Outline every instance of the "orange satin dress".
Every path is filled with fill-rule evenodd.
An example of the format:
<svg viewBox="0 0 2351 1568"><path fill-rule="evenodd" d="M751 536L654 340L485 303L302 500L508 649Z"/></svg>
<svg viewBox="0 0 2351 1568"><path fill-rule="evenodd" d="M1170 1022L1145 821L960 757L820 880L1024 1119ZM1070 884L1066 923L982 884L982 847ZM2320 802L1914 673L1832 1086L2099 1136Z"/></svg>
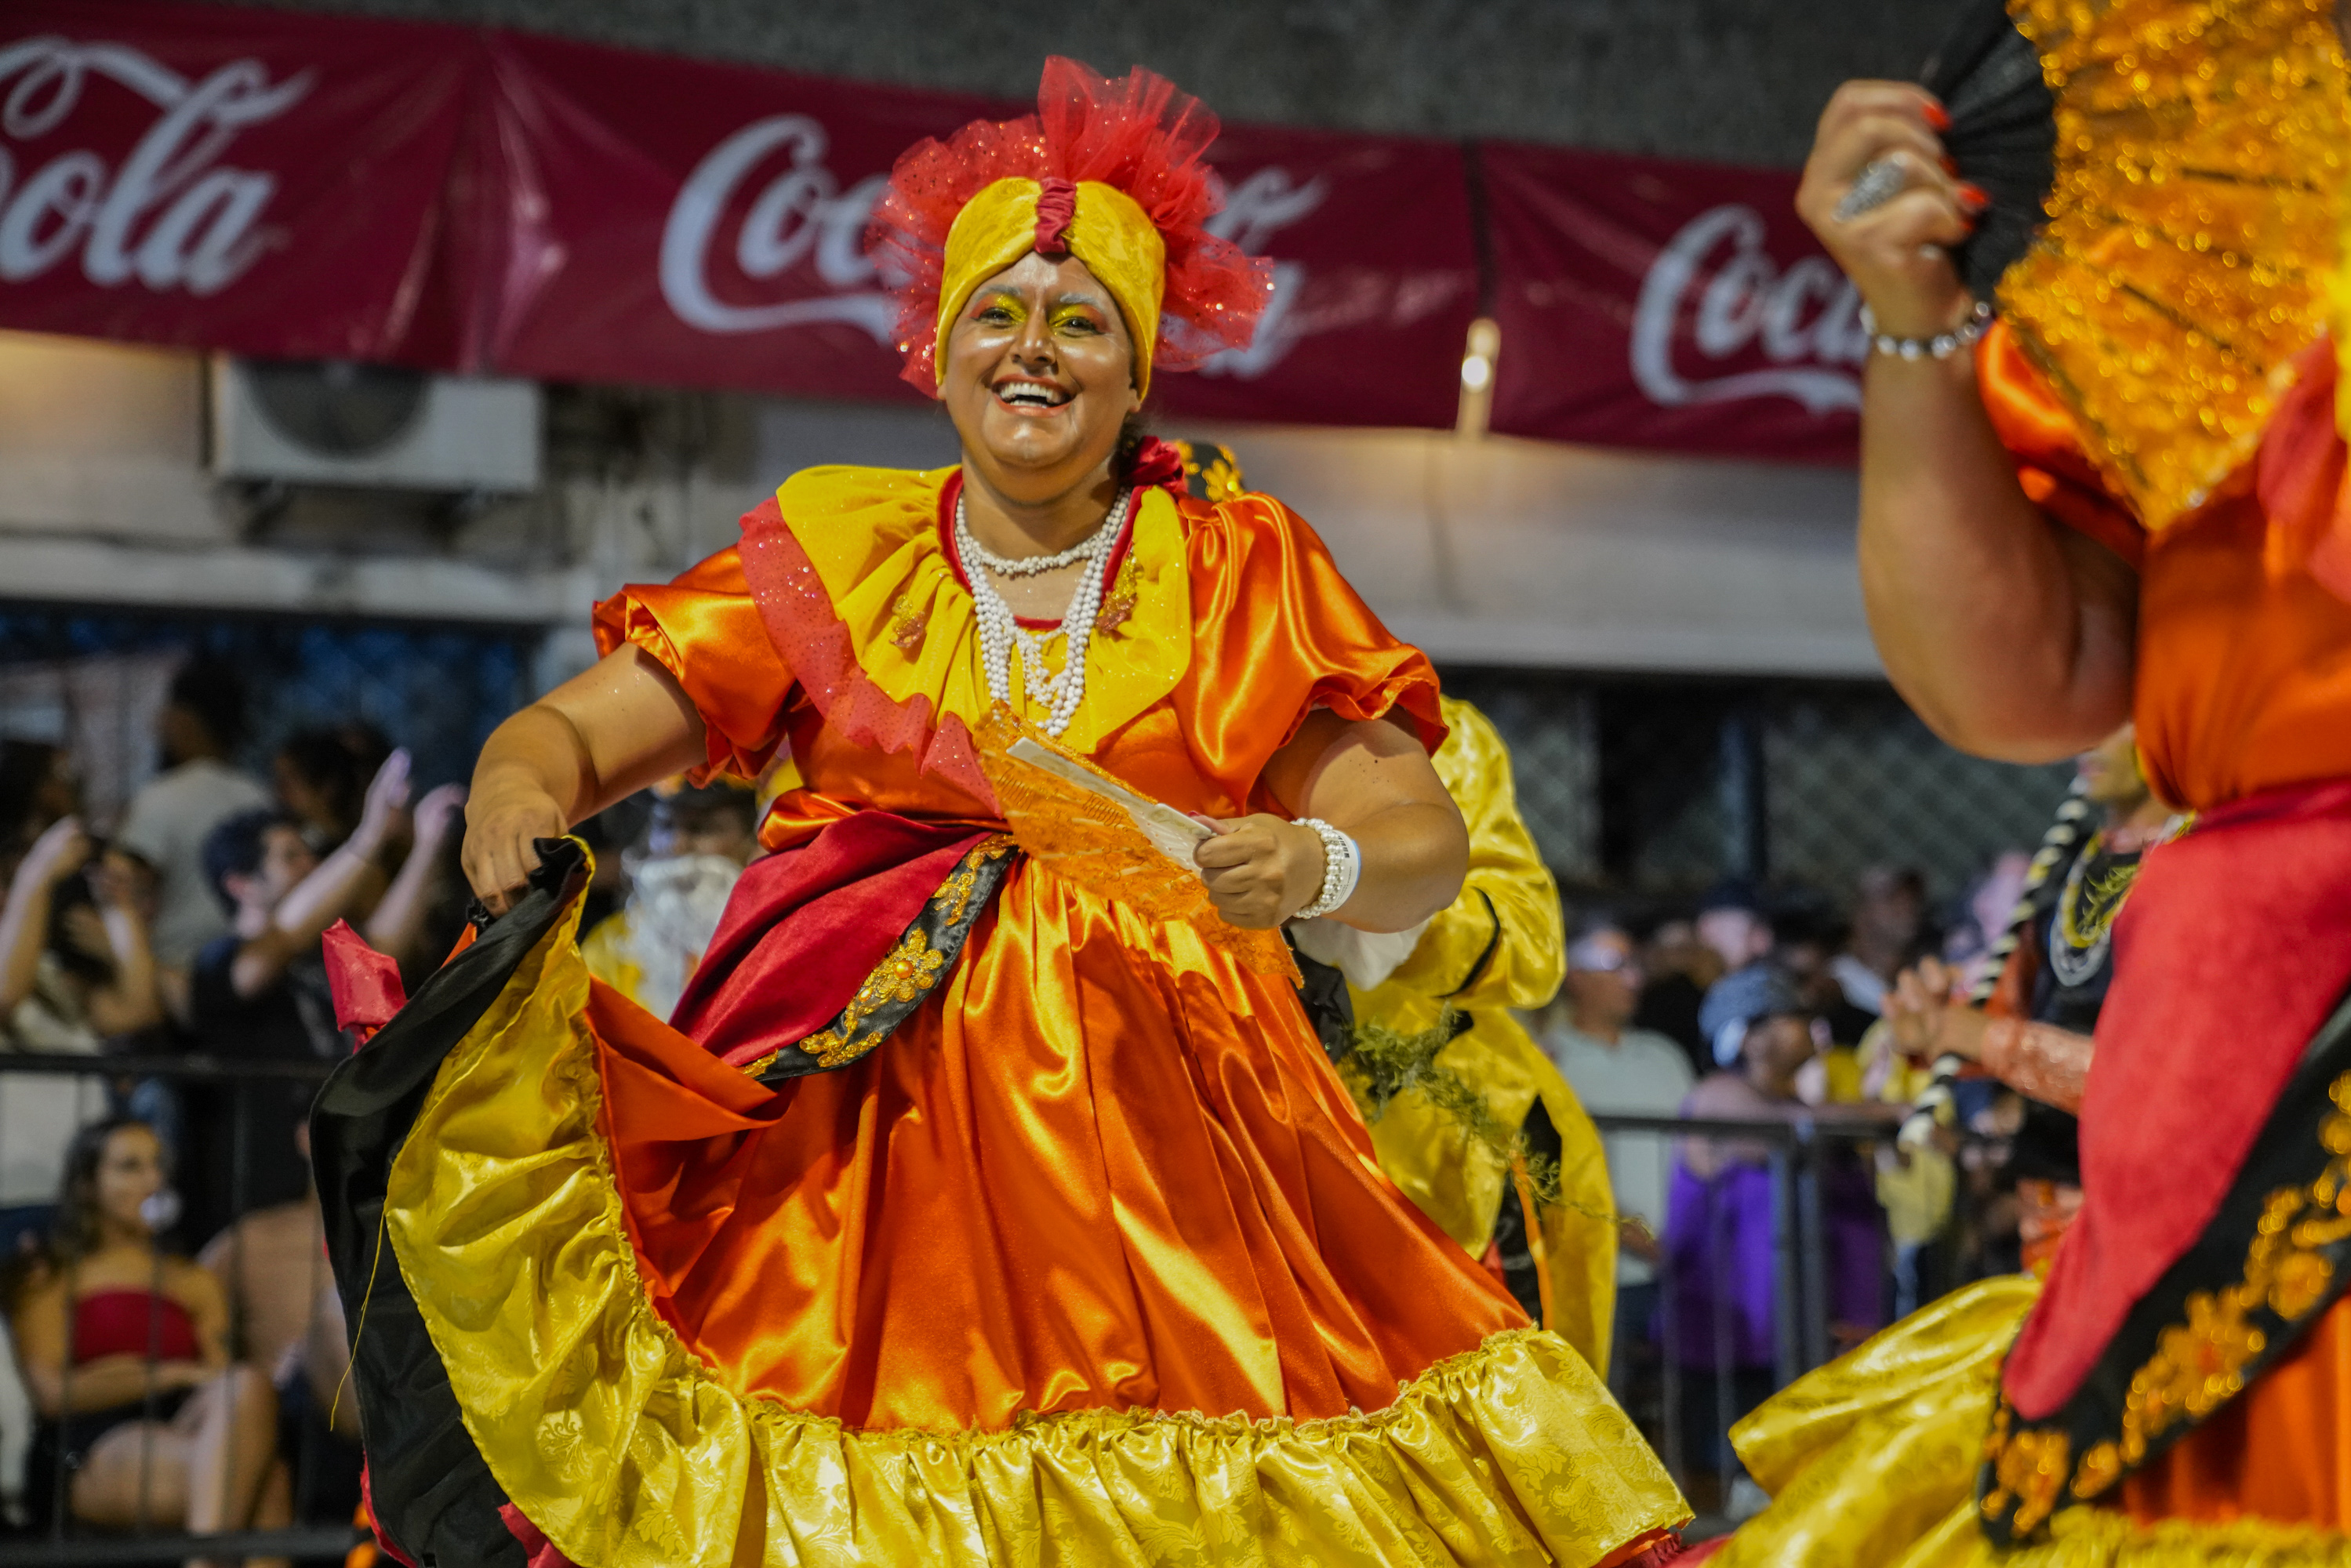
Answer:
<svg viewBox="0 0 2351 1568"><path fill-rule="evenodd" d="M2206 809L2273 789L2351 777L2351 605L2314 571L2340 543L2343 441L2334 423L2334 345L2322 340L2298 361L2300 386L2281 406L2259 456L2197 513L2151 537L2099 479L2068 413L2003 326L1995 325L1977 356L1981 396L2031 497L2051 515L2108 546L2138 568L2140 588L2135 717L2148 779L2162 800L2181 808ZM2142 1521L2176 1519L2218 1523L2243 1518L2294 1521L2351 1533L2351 1298L2339 1302L2244 1394L2121 1484L2117 1505Z"/></svg>
<svg viewBox="0 0 2351 1568"><path fill-rule="evenodd" d="M1260 972L1184 922L1153 918L1023 859L935 992L869 1055L771 1088L585 977L558 944L518 1006L484 1028L553 1042L549 1095L460 1055L411 1137L443 1151L394 1195L392 1232L481 1450L519 1511L579 1564L738 1562L734 1519L765 1512L768 1563L1619 1563L1650 1551L1688 1515L1668 1478L1587 1367L1395 1188L1285 974ZM988 711L973 605L944 528L952 474L833 468L799 475L747 524L746 551L782 549L789 568L763 580L730 549L667 584L629 588L598 611L600 640L641 647L674 675L704 719L709 769L788 771L761 839L783 852L861 810L1000 828L968 745ZM1432 747L1443 736L1429 664L1379 625L1302 520L1258 495L1214 504L1144 490L1088 656L1086 696L1061 742L1156 800L1218 817L1279 809L1261 774L1313 709L1407 724ZM521 1328L446 1279L529 1250L559 1322ZM609 1372L583 1383L538 1370L578 1341L591 1321ZM625 1260L559 1235L597 1229L607 1181L627 1240Z"/></svg>
<svg viewBox="0 0 2351 1568"><path fill-rule="evenodd" d="M1313 1417L1384 1406L1402 1379L1524 1321L1514 1302L1380 1176L1361 1120L1283 978L1249 971L1180 926L1153 924L1025 862L1012 873L944 995L861 1063L797 1082L721 1175L697 1169L694 1140L737 1132L769 1089L684 1107L658 1093L611 1095L613 1138L653 1290L692 1344L789 1406L866 1427L1005 1427L1018 1412L1133 1406ZM1266 761L1318 704L1359 719L1397 713L1436 741L1435 678L1422 655L1385 635L1311 536L1260 498L1181 517L1173 497L1154 490L1134 555L1140 578L1183 574L1214 635L1190 638L1134 612L1109 632L1087 688L1091 719L1064 737L1128 782L1183 810L1223 817L1278 807L1257 782ZM798 778L762 825L768 848L787 848L814 825L865 805L920 816L985 818L987 807L907 759L847 740L794 690L729 549L668 586L627 590L599 614L605 639L628 638L664 663L704 716L713 759L755 776L786 743ZM924 632L916 660L894 640L882 685L939 674L934 710L979 721L975 622L933 526L937 485L891 474L909 531L856 588ZM680 1224L673 1194L688 1178L709 1224ZM820 516L815 498L786 489L787 517Z"/></svg>

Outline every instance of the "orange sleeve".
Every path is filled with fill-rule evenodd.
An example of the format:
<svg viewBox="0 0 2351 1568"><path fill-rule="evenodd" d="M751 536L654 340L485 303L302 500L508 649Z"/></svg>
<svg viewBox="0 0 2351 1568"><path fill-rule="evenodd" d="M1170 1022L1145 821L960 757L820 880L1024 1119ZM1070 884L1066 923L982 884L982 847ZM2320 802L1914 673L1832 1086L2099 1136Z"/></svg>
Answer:
<svg viewBox="0 0 2351 1568"><path fill-rule="evenodd" d="M1186 502L1195 524L1188 543L1195 642L1192 669L1177 700L1186 706L1184 729L1194 751L1212 774L1249 790L1272 754L1292 738L1313 708L1327 707L1348 720L1402 717L1433 754L1447 732L1439 714L1437 676L1421 651L1395 638L1349 585L1321 540L1304 520L1268 496L1249 495L1216 507Z"/></svg>
<svg viewBox="0 0 2351 1568"><path fill-rule="evenodd" d="M696 785L721 772L756 779L783 741L785 705L794 683L792 672L769 639L743 573L737 550L730 546L665 584L631 585L595 608L593 626L600 652L608 654L623 643L634 643L656 659L680 684L705 723L708 761L690 776Z"/></svg>
<svg viewBox="0 0 2351 1568"><path fill-rule="evenodd" d="M2003 321L1995 321L1977 348L1977 369L1980 397L1999 437L2011 455L2025 495L2046 514L2114 550L2136 569L2144 556L2145 530L2134 513L2109 490L2086 453L2075 421Z"/></svg>

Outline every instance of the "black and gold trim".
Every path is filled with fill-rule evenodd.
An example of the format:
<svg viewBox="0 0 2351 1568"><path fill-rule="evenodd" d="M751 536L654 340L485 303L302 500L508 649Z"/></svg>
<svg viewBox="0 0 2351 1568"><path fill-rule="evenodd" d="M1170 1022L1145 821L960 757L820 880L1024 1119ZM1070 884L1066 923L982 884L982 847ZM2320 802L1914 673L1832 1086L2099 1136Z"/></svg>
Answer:
<svg viewBox="0 0 2351 1568"><path fill-rule="evenodd" d="M1977 1489L1986 1532L2001 1546L2025 1542L2063 1509L2100 1497L2232 1400L2278 1360L2351 1284L2351 998L2345 998L2315 1037L2213 1218L2197 1240L2136 1305L2072 1399L2051 1418L2028 1422L2000 1396Z"/></svg>
<svg viewBox="0 0 2351 1568"><path fill-rule="evenodd" d="M977 920L993 901L1018 855L1013 836L999 832L982 839L967 852L888 953L827 1027L746 1067L746 1073L772 1087L801 1075L843 1068L872 1051L935 991L951 971Z"/></svg>

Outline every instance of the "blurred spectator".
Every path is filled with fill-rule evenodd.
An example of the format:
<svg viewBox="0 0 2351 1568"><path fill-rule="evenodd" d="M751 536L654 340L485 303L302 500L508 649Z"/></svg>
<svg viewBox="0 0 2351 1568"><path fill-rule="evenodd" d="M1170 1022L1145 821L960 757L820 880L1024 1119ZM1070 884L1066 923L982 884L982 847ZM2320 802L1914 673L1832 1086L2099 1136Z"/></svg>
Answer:
<svg viewBox="0 0 2351 1568"><path fill-rule="evenodd" d="M0 1047L14 1051L91 1054L107 1040L152 1029L162 1021L145 919L134 903L132 873L122 864L100 862L78 818L66 815L43 831L17 866L0 913ZM19 1237L47 1228L58 1170L76 1129L106 1113L106 1085L97 1075L0 1073L0 1260L14 1255Z"/></svg>
<svg viewBox="0 0 2351 1568"><path fill-rule="evenodd" d="M268 1382L256 1368L230 1364L226 1302L212 1275L157 1247L157 1220L170 1206L161 1143L143 1123L122 1120L96 1124L78 1134L68 1155L51 1246L29 1269L9 1304L20 1361L42 1422L36 1437L28 1500L37 1516L52 1509L61 1494L70 1517L110 1529L183 1529L194 1532L283 1526L289 1521L286 1473L275 1464L276 1411Z"/></svg>
<svg viewBox="0 0 2351 1568"><path fill-rule="evenodd" d="M1946 936L1942 955L1945 962L1967 971L1971 979L1978 977L1991 950L2011 925L2030 877L2031 852L2013 848L1998 853L1986 872L1970 883L1961 902L1958 915Z"/></svg>
<svg viewBox="0 0 2351 1568"><path fill-rule="evenodd" d="M1727 1512L1740 1519L1762 1506L1761 1493L1738 1468L1727 1444L1727 1427L1772 1392L1780 1332L1773 1242L1777 1231L1771 1142L1712 1137L1684 1139L1670 1196L1666 1245L1677 1292L1669 1350L1685 1371L1687 1430L1710 1434L1714 1464L1734 1481ZM1887 1105L1809 1105L1798 1088L1804 1070L1825 1042L1826 1030L1791 976L1770 965L1751 965L1725 977L1708 993L1705 1022L1711 1038L1736 1041L1736 1067L1702 1079L1684 1102L1682 1115L1705 1120L1784 1123L1810 1117L1892 1125L1901 1112ZM1830 1332L1839 1349L1855 1343L1885 1322L1882 1226L1869 1181L1858 1159L1828 1149L1818 1166L1825 1249L1823 1274Z"/></svg>
<svg viewBox="0 0 2351 1568"><path fill-rule="evenodd" d="M291 1469L295 1516L302 1523L347 1520L360 1500L360 1455L355 1400L346 1392L339 1410L334 1401L348 1358L341 1307L326 1259L324 1230L314 1181L304 1197L243 1215L205 1246L197 1260L218 1281L229 1309L232 1355L266 1373L277 1395L282 1450ZM309 1156L308 1126L297 1124L296 1151L308 1168Z"/></svg>
<svg viewBox="0 0 2351 1568"><path fill-rule="evenodd" d="M1847 928L1826 909L1825 900L1806 890L1774 915L1775 943L1770 961L1792 978L1810 1010L1826 1025L1829 1041L1821 1059L1832 1089L1828 1097L1843 1103L1856 1099L1859 1071L1854 1051L1878 1015L1855 1004L1839 977L1836 966L1847 940Z"/></svg>
<svg viewBox="0 0 2351 1568"><path fill-rule="evenodd" d="M645 859L630 866L631 889L624 907L594 929L581 946L589 971L659 1017L668 1018L716 931L736 882L757 851L757 795L747 786L723 779L699 788L684 787L655 797Z"/></svg>
<svg viewBox="0 0 2351 1568"><path fill-rule="evenodd" d="M1765 962L1775 944L1775 932L1759 894L1751 884L1737 878L1719 881L1701 902L1693 927L1699 942L1715 953L1722 970L1708 995L1729 977ZM1738 1059L1739 1040L1707 1028L1705 1003L1701 1003L1700 1030L1707 1040L1713 1067L1728 1067Z"/></svg>
<svg viewBox="0 0 2351 1568"><path fill-rule="evenodd" d="M65 748L44 742L23 739L0 740L0 880L13 875L16 862L38 835L57 820L79 810L79 789L70 755Z"/></svg>
<svg viewBox="0 0 2351 1568"><path fill-rule="evenodd" d="M1878 866L1865 870L1859 880L1848 938L1829 968L1850 1005L1874 1019L1883 1013L1886 988L1902 968L1920 956L1926 903L1924 876L1914 868Z"/></svg>
<svg viewBox="0 0 2351 1568"><path fill-rule="evenodd" d="M153 950L173 1010L185 1017L185 977L199 950L228 929L224 913L214 900L204 865L204 843L214 828L231 816L267 806L267 791L226 761L246 730L244 685L233 669L212 659L196 658L182 668L172 681L156 729L165 770L136 792L116 835L116 844L143 863L154 879Z"/></svg>
<svg viewBox="0 0 2351 1568"><path fill-rule="evenodd" d="M1644 976L1630 936L1612 920L1593 917L1581 927L1568 950L1568 970L1561 1000L1554 1003L1541 1041L1589 1113L1673 1117L1694 1083L1683 1048L1665 1036L1630 1026ZM1661 1134L1618 1132L1605 1135L1607 1163L1621 1224L1614 1358L1609 1377L1623 1394L1635 1361L1652 1340L1657 1294L1656 1274L1666 1216L1667 1144Z"/></svg>
<svg viewBox="0 0 2351 1568"><path fill-rule="evenodd" d="M576 825L573 832L587 843L594 858L594 873L588 889L582 894L580 931L591 934L625 905L630 886L627 867L632 850L647 831L652 810L651 791L638 791Z"/></svg>
<svg viewBox="0 0 2351 1568"><path fill-rule="evenodd" d="M1724 972L1720 956L1698 939L1693 919L1670 916L1656 925L1641 948L1646 980L1633 1021L1635 1027L1670 1038L1682 1048L1694 1071L1711 1071L1711 1049L1698 1024L1705 992Z"/></svg>
<svg viewBox="0 0 2351 1568"><path fill-rule="evenodd" d="M380 951L397 955L415 945L433 872L462 798L455 789L434 791L418 813L414 849L388 888L379 860L407 826L408 757L396 751L377 773L365 796L360 822L344 842L322 860L311 852L291 816L265 808L220 823L205 842L205 859L219 902L233 915L233 931L204 947L191 982L191 1022L198 1051L228 1061L331 1061L343 1053L319 948L324 929L372 902L360 932ZM308 1176L292 1141L309 1096L297 1086L254 1083L229 1088L190 1087L192 1234L205 1236L246 1207L290 1201L305 1192Z"/></svg>
<svg viewBox="0 0 2351 1568"><path fill-rule="evenodd" d="M296 731L280 744L272 758L272 776L278 802L298 824L313 851L323 855L348 838L360 819L367 784L376 769L366 768L338 730L314 726Z"/></svg>

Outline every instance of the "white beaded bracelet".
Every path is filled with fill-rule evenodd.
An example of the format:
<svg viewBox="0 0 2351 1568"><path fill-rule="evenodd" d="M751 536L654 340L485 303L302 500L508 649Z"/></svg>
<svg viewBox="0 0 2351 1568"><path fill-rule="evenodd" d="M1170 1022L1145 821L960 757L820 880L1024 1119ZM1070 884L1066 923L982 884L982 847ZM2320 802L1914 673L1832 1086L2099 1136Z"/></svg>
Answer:
<svg viewBox="0 0 2351 1568"><path fill-rule="evenodd" d="M1325 915L1345 904L1354 891L1361 875L1361 849L1351 837L1321 819L1298 819L1295 824L1313 830L1323 844L1325 859L1323 879L1318 897L1290 918L1307 921Z"/></svg>
<svg viewBox="0 0 2351 1568"><path fill-rule="evenodd" d="M1903 339L1877 332L1874 316L1866 306L1861 308L1860 321L1876 352L1908 361L1927 359L1943 361L1980 341L1988 330L1995 314L1988 301L1976 301L1965 320L1956 329L1927 339Z"/></svg>

